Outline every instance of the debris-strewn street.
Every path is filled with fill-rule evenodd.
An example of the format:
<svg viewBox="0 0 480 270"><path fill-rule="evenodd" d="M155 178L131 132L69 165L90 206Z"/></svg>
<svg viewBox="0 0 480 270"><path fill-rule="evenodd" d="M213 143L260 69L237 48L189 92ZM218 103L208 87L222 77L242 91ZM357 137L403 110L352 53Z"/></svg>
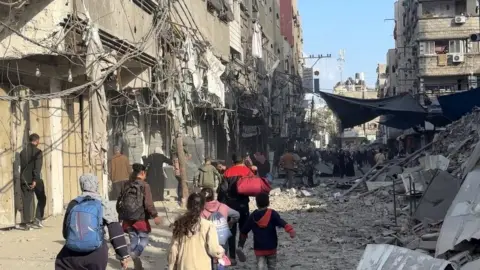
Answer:
<svg viewBox="0 0 480 270"><path fill-rule="evenodd" d="M385 203L391 201L391 196L385 191L379 191L373 196L367 196L361 199L339 201L333 198L335 191L333 179L324 179L320 187L302 192L293 189L282 192L278 189L272 190L271 207L279 212L284 219L293 225L297 233L297 238L291 240L287 234L279 229L279 264L278 269L320 269L324 270L349 269L354 269L361 256L366 244L377 241L382 243L394 241L390 234L393 227L391 204ZM45 229L25 232L17 230L5 231L1 232L0 245L2 252L0 259L0 269L10 269L31 267L40 270L53 269L53 261L63 242L61 235L61 228L62 216L48 219ZM170 240L170 232L167 225L170 221L165 217L165 226L158 227L154 226L153 232L150 237L150 243L144 254L146 260L145 269L162 269L166 264L166 254ZM255 260L250 240L246 246L249 257L246 264L241 263L234 269L255 269ZM119 269L118 263L112 254L108 269ZM177 211L173 204L169 204L169 219L173 220ZM156 206L165 215L162 202ZM254 203L252 199L251 210L255 209Z"/></svg>
<svg viewBox="0 0 480 270"><path fill-rule="evenodd" d="M388 192L380 192L375 196L369 196L359 199L344 201L338 201L332 197L336 190L329 187L327 183L334 183L325 178L326 182L319 187L309 191L311 197L306 197L298 191L292 190L284 192L272 191L271 207L279 212L286 221L292 223L297 233L297 239L290 240L288 234L279 232L280 243L279 248L279 264L278 269L322 269L326 270L355 269L367 243L378 241L382 243L394 241L391 230L394 225L391 204L385 202L391 201L391 197ZM254 259L252 250L248 265L251 269L255 269L253 265ZM237 269L245 269L242 265Z"/></svg>

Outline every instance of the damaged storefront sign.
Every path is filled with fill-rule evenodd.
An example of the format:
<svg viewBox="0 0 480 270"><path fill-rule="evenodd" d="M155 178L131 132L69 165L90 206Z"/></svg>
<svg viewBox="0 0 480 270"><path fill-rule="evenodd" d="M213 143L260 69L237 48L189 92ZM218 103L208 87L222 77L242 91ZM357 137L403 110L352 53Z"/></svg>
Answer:
<svg viewBox="0 0 480 270"><path fill-rule="evenodd" d="M441 259L437 259L425 254L404 248L391 245L381 244L369 244L366 248L359 264L358 265L357 270L420 270L418 269L427 270L455 270L451 263Z"/></svg>
<svg viewBox="0 0 480 270"><path fill-rule="evenodd" d="M470 172L462 185L448 211L442 226L436 249L436 256L441 255L450 250L454 249L460 244L465 241L470 241L474 239L480 239L480 220L478 217L480 213L480 198L478 195L480 192L480 168L476 168L474 171Z"/></svg>

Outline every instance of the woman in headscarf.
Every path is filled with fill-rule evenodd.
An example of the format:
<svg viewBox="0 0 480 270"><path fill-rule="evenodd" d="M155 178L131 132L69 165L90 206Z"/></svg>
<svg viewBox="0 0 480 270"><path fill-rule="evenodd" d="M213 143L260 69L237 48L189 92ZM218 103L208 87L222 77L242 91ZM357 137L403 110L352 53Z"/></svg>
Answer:
<svg viewBox="0 0 480 270"><path fill-rule="evenodd" d="M173 233L170 251L168 258L168 265L170 270L205 269L205 270L212 269L212 259L222 259L225 253L225 251L219 243L217 231L215 225L211 222L201 217L203 211L205 206L205 199L200 193L193 193L188 197L187 204L187 212L176 220L173 225Z"/></svg>
<svg viewBox="0 0 480 270"><path fill-rule="evenodd" d="M79 177L80 187L82 192L80 196L70 202L67 207L64 219L62 232L66 243L57 256L55 262L55 270L65 270L96 269L101 270L107 268L108 258L108 247L105 240L100 245L100 246L92 251L83 251L75 250L69 247L69 240L76 240L71 234L80 233L89 233L92 229L88 223L89 219L82 220L82 214L75 217L69 213L76 211L75 207L80 207L83 202L100 202L102 217L100 228L92 228L96 231L99 231L104 238L104 227L107 228L110 242L114 248L117 256L123 269L127 268L129 256L123 230L118 220L118 215L116 211L115 204L103 200L98 191L99 184L96 176L91 174L86 174ZM73 229L81 230L78 227L87 222L87 231L76 231ZM76 224L71 224L73 220Z"/></svg>

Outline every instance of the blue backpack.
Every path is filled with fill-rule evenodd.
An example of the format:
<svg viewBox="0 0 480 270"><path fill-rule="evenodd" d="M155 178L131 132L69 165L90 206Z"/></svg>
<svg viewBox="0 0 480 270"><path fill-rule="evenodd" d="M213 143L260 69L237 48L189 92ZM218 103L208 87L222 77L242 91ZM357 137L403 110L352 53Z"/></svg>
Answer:
<svg viewBox="0 0 480 270"><path fill-rule="evenodd" d="M227 220L218 210L214 212L213 211L209 218L209 220L213 222L216 228L218 236L219 244L223 246L227 243L228 239L232 236Z"/></svg>
<svg viewBox="0 0 480 270"><path fill-rule="evenodd" d="M75 200L77 203L71 210L67 218L67 237L65 246L72 251L81 252L91 252L102 246L104 240L103 219L103 211L102 202L87 196L88 197L77 197Z"/></svg>

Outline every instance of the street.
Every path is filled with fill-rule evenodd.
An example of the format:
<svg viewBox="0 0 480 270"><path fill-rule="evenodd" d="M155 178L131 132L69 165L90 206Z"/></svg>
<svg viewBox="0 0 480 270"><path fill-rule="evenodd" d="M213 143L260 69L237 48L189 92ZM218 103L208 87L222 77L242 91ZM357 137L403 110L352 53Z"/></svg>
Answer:
<svg viewBox="0 0 480 270"><path fill-rule="evenodd" d="M295 228L298 236L294 239L290 239L288 234L279 228L278 269L299 269L346 270L355 268L364 250L366 244L371 242L376 235L381 235L391 224L391 210L385 202L389 201L390 196L386 193L377 194L373 197L366 197L361 200L354 200L342 202L334 199L333 194L339 190L333 188L335 179L323 178L321 186L314 189L309 189L304 193L311 197L306 197L297 190L289 190L282 192L275 188L271 194L271 208L277 210L283 218ZM52 217L45 222L46 227L42 230L24 231L17 230L1 231L0 246L2 253L0 257L0 269L32 268L40 270L53 269L54 259L63 244L63 240L61 236L61 224L64 217ZM144 269L164 269L171 234L168 225L180 211L173 202L165 203L169 212L167 219L162 201L155 203L164 220L163 226L153 226L153 231L150 237L150 243L142 256L145 262ZM250 234L246 246L248 261L240 264L232 269L256 269L255 258L252 247ZM111 249L108 269L119 269L118 261L114 257ZM251 212L255 209L253 198L251 200Z"/></svg>

